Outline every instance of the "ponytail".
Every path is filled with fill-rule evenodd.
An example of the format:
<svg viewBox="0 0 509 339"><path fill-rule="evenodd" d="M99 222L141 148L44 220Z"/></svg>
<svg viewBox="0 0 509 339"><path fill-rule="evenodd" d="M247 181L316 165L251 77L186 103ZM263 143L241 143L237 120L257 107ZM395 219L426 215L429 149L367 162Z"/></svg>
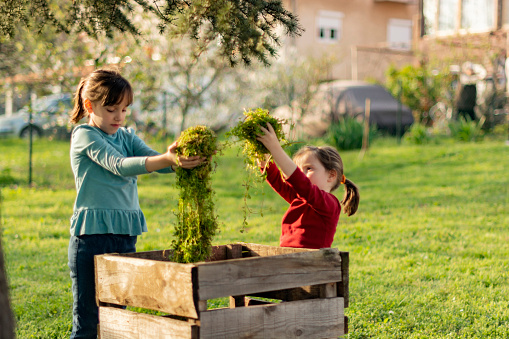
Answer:
<svg viewBox="0 0 509 339"><path fill-rule="evenodd" d="M330 191L331 192L339 188L341 184L345 184L345 194L341 203L345 213L349 216L355 214L358 208L360 197L358 187L350 180L345 178L343 174L343 163L341 157L336 149L330 146L325 146L319 147L307 145L300 149L294 156L294 161L298 161L305 154L309 152L315 155L327 171L334 171L336 174L336 180Z"/></svg>
<svg viewBox="0 0 509 339"><path fill-rule="evenodd" d="M346 179L344 183L345 187L345 194L341 203L344 209L344 212L349 216L355 214L358 208L360 197L359 191L357 186L350 180Z"/></svg>
<svg viewBox="0 0 509 339"><path fill-rule="evenodd" d="M75 124L88 115L88 113L85 109L83 100L87 99L94 103L98 103L103 106L115 105L121 102L125 97L129 106L133 101L133 91L131 85L126 79L122 77L117 67L105 67L94 71L85 77L81 79L74 96L74 107L70 114L70 122Z"/></svg>
<svg viewBox="0 0 509 339"><path fill-rule="evenodd" d="M74 106L70 114L70 122L74 124L78 123L81 119L85 117L87 114L86 110L84 109L84 105L82 95L83 88L85 84L85 79L82 79L79 84L75 94L74 97Z"/></svg>

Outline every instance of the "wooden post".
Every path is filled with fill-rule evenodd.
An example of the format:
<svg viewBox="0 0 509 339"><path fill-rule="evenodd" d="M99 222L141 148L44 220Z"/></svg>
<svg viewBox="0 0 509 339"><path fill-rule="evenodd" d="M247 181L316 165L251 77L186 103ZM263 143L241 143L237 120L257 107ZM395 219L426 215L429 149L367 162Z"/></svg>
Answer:
<svg viewBox="0 0 509 339"><path fill-rule="evenodd" d="M0 338L5 339L15 339L15 330L14 320L10 305L8 284L7 280L7 276L5 268L5 263L2 249L1 236L0 232ZM1 210L2 204L1 187L0 189L0 224L1 222Z"/></svg>
<svg viewBox="0 0 509 339"><path fill-rule="evenodd" d="M366 98L365 105L365 106L364 129L362 147L360 155L360 159L362 159L369 146L369 131L370 111L370 98Z"/></svg>
<svg viewBox="0 0 509 339"><path fill-rule="evenodd" d="M351 64L352 80L357 81L358 79L358 61L357 46L351 46Z"/></svg>

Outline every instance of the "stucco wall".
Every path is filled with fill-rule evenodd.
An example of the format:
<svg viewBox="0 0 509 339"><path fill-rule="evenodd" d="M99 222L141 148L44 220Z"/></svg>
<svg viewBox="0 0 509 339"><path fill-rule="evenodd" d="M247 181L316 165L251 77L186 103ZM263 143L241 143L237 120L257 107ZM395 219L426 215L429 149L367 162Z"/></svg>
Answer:
<svg viewBox="0 0 509 339"><path fill-rule="evenodd" d="M287 41L288 45L294 44L299 52L317 57L325 53L334 53L339 60L332 70L332 77L338 79L352 79L352 73L351 46L386 47L388 24L390 19L398 19L413 20L418 13L417 1L413 4L408 4L386 1L360 0L286 0L283 2L287 8L297 14L300 22L305 29L303 34L292 42ZM319 41L317 32L316 21L320 11L338 11L343 14L341 39L334 43L324 43ZM383 74L384 70L376 69L375 75L372 68L368 71L376 78ZM359 74L363 74L367 72L360 63Z"/></svg>

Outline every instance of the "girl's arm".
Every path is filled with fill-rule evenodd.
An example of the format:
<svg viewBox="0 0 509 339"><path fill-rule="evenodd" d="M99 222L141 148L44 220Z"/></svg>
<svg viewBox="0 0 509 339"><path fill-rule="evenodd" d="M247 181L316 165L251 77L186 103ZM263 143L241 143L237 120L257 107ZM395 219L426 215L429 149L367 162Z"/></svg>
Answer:
<svg viewBox="0 0 509 339"><path fill-rule="evenodd" d="M80 125L73 131L71 145L71 153L80 154L85 155L100 166L116 175L123 176L134 176L147 173L151 169L159 169L166 168L173 165L177 165L177 158L174 152L176 145L173 145L168 148L168 152L160 155L156 154L141 156L126 156L121 153L114 147L105 141L104 137L93 128L87 125ZM202 162L193 157L183 157L179 160L181 166L187 166L184 168L191 168ZM149 164L147 168L147 160Z"/></svg>
<svg viewBox="0 0 509 339"><path fill-rule="evenodd" d="M269 123L266 129L261 125L261 129L264 134L258 137L257 139L264 144L266 148L270 151L276 163L287 180L288 183L291 184L292 194L297 194L305 200L319 213L327 215L332 210L336 208L339 203L335 196L319 189L316 185L313 185L307 177L299 170L297 170L297 166L293 161L286 153L281 146L273 128Z"/></svg>
<svg viewBox="0 0 509 339"><path fill-rule="evenodd" d="M163 154L147 157L145 164L147 171L151 172L159 170L171 166L172 168L178 166L187 169L193 168L201 164L205 160L203 157L197 156L189 157L179 156L174 152L177 147L177 142L175 142L169 146L167 152Z"/></svg>
<svg viewBox="0 0 509 339"><path fill-rule="evenodd" d="M268 122L267 128L260 126L261 130L263 134L258 136L257 140L263 143L266 148L270 151L274 160L283 174L287 178L291 176L297 167L297 166L293 161L286 153L281 146L274 130L272 126Z"/></svg>

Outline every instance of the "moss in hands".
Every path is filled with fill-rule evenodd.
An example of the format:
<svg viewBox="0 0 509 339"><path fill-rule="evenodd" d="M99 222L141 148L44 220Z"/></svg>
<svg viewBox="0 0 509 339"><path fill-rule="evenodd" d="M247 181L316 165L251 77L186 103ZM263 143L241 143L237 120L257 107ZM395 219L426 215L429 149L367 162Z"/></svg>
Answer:
<svg viewBox="0 0 509 339"><path fill-rule="evenodd" d="M195 126L184 131L179 138L176 150L177 155L186 157L199 156L206 158L203 163L192 169L186 169L179 166L176 170L177 179L176 183L179 189L179 199L178 222L175 228L175 239L172 245L174 249L173 261L181 263L186 263L202 261L209 257L213 237L217 229L217 218L214 211L213 193L210 177L213 170L212 157L218 150L217 138L213 131L204 126Z"/></svg>

